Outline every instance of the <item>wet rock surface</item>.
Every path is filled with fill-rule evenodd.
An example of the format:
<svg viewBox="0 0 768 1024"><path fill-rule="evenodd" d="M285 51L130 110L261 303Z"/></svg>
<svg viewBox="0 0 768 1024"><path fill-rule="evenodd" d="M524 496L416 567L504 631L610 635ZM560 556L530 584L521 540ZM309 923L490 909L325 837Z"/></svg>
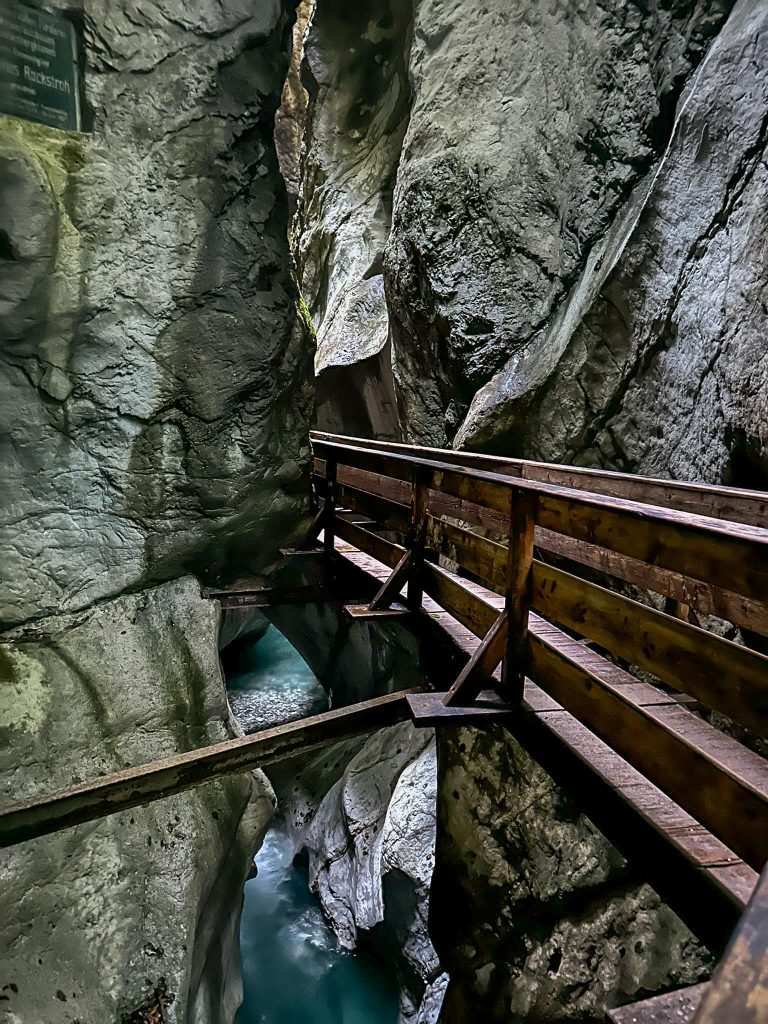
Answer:
<svg viewBox="0 0 768 1024"><path fill-rule="evenodd" d="M237 941L241 894L255 852L273 815L274 794L263 773L237 776L4 850L0 858L4 889L4 911L0 927L4 977L3 1008L11 1021L62 1024L73 1021L146 1021L152 1008L163 1007L164 1020L205 1024L230 1024L242 994ZM197 581L187 578L129 597L121 597L74 615L54 617L0 636L0 799L6 804L233 736L216 650L218 615L215 605L201 598Z"/></svg>
<svg viewBox="0 0 768 1024"><path fill-rule="evenodd" d="M369 737L335 744L308 760L271 773L281 809L297 850L304 851L309 859L309 880L342 945L352 950L360 941L370 944L397 969L401 990L400 1020L406 1024L436 1022L445 978L428 931L429 890L434 864L437 771L433 730L416 730L409 722L378 731Z"/></svg>
<svg viewBox="0 0 768 1024"><path fill-rule="evenodd" d="M707 978L712 965L709 954L554 782L500 726L484 730L466 728L442 732L439 738L439 816L436 866L429 919L440 957L450 977L441 1019L448 1024L467 1020L481 1004L485 1021L577 1021L602 1019L604 1007L623 1004L648 993L682 987Z"/></svg>
<svg viewBox="0 0 768 1024"><path fill-rule="evenodd" d="M739 3L718 35L680 103L676 127L633 230L592 307L576 331L557 368L524 418L513 417L527 450L543 458L627 468L649 474L764 488L768 482L767 344L760 313L766 303L766 168L768 81L768 10L762 5Z"/></svg>
<svg viewBox="0 0 768 1024"><path fill-rule="evenodd" d="M288 541L306 509L312 342L297 309L287 238L287 202L271 132L287 64L290 4L198 0L193 4L87 1L83 9L86 95L90 133L74 135L0 118L0 434L4 484L0 525L6 558L0 590L0 621L10 624L53 611L78 609L104 597L194 570L214 579L234 568L258 569L275 558L277 545Z"/></svg>
<svg viewBox="0 0 768 1024"><path fill-rule="evenodd" d="M320 427L395 437L397 429L388 340L388 315L384 292L383 259L391 224L394 183L408 117L410 93L407 61L410 5L402 0L388 0L374 9L337 0L319 2L304 47L302 77L309 94L301 200L295 227L301 287L317 331L318 418Z"/></svg>
<svg viewBox="0 0 768 1024"><path fill-rule="evenodd" d="M765 11L761 5L702 0L653 7L572 5L565 10L530 1L509 12L505 5L421 0L397 32L397 60L389 54L388 75L405 66L409 90L396 133L376 134L370 111L354 142L322 133L323 119L365 102L361 82L338 71L347 36L332 16L317 17L304 63L319 66L316 129L307 133L307 168L319 171L300 213L305 253L303 280L320 334L327 315L328 355L318 357L318 391L323 424L331 429L430 443L761 488L767 480L763 315L764 299ZM385 258L367 282L384 281L371 316L342 316L343 330L318 295L355 295L374 233ZM373 234L356 220L360 204L357 182L377 162L392 167L391 213ZM338 256L336 223L355 225ZM348 166L347 151L360 156L346 175L318 170ZM384 423L380 410L391 411L394 396L397 421Z"/></svg>
<svg viewBox="0 0 768 1024"><path fill-rule="evenodd" d="M417 4L410 64L414 98L395 190L393 226L384 262L392 325L396 375L406 434L417 441L442 444L458 435L462 446L487 445L497 437L498 373L526 394L541 386L556 361L562 333L579 313L602 246L633 192L661 155L671 132L676 99L728 9L728 4L702 2L646 7L633 4L548 6L535 0L510 11L505 4L427 1ZM477 394L493 408L480 423Z"/></svg>

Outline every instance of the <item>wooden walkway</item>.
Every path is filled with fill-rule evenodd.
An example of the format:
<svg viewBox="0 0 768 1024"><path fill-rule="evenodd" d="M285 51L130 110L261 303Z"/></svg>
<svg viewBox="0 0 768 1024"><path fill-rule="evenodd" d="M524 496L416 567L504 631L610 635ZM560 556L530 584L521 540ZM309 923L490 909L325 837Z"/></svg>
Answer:
<svg viewBox="0 0 768 1024"><path fill-rule="evenodd" d="M407 447L315 434L316 480L324 545L370 578L369 614L378 616L395 607L405 622L424 611L467 657L465 667L438 692L409 697L414 720L429 725L499 721L572 793L583 808L701 937L717 951L740 920L751 922L750 956L741 942L741 983L731 984L729 1000L722 999L722 986L712 983L695 1017L710 1024L768 1019L751 1012L768 982L768 957L762 957L768 923L759 909L744 913L768 854L768 763L756 750L768 731L768 659L764 654L768 629L768 500L764 494ZM727 733L706 720L713 711L731 721ZM736 629L751 643L735 642Z"/></svg>
<svg viewBox="0 0 768 1024"><path fill-rule="evenodd" d="M434 636L451 649L459 668L433 692L399 693L132 769L0 810L0 845L9 845L204 784L212 778L257 767L321 744L410 718L422 725L500 723L572 794L577 803L711 948L722 951L732 933L736 935L711 986L687 1000L698 1024L761 1021L768 980L766 881L756 884L768 857L768 762L757 752L768 731L768 558L768 497L760 493L314 434L317 510L308 544L321 543L329 562L355 573L358 602L346 605L351 618L390 619ZM333 595L333 571L324 586L208 593L230 607L321 601Z"/></svg>

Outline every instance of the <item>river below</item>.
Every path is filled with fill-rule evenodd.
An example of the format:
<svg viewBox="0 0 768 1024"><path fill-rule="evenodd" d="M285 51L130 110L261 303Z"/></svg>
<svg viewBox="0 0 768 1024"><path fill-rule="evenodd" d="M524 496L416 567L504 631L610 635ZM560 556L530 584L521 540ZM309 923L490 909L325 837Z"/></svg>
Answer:
<svg viewBox="0 0 768 1024"><path fill-rule="evenodd" d="M257 875L246 883L240 933L244 996L235 1024L395 1024L398 1016L399 992L394 972L364 948L353 952L342 949L309 888L306 867L294 861L292 842L277 818L256 858ZM291 644L272 626L265 635L242 653L228 680L230 704L243 729L250 732L326 710L329 702L321 685Z"/></svg>

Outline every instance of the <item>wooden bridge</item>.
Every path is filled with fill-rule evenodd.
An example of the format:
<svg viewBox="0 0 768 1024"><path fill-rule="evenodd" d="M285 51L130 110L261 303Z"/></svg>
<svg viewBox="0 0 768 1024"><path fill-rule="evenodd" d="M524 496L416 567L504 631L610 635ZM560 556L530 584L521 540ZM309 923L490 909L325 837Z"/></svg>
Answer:
<svg viewBox="0 0 768 1024"><path fill-rule="evenodd" d="M410 629L430 632L453 652L458 669L435 691L394 694L96 780L0 811L0 844L9 845L202 784L218 775L251 769L316 745L411 717L421 725L500 722L557 780L699 936L717 951L735 934L714 981L697 995L696 1024L768 1021L768 874L757 880L768 858L768 763L764 758L768 705L768 531L768 494L470 454L315 434L317 512L308 543L321 542L329 561L327 586L223 595L227 603L261 605L338 596L334 567L345 566L357 575L356 593L344 594L352 618L397 619Z"/></svg>

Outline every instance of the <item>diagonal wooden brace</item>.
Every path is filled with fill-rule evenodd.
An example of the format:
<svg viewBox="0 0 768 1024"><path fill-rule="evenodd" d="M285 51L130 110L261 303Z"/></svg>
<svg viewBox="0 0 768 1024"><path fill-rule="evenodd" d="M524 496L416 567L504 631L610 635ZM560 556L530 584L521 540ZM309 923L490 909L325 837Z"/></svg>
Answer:
<svg viewBox="0 0 768 1024"><path fill-rule="evenodd" d="M506 608L494 622L478 647L444 697L443 702L444 706L466 706L477 697L480 690L487 685L488 680L504 657L507 650L509 616Z"/></svg>
<svg viewBox="0 0 768 1024"><path fill-rule="evenodd" d="M398 596L408 574L412 558L412 551L409 550L405 552L369 604L369 609L373 611L388 607L394 599Z"/></svg>
<svg viewBox="0 0 768 1024"><path fill-rule="evenodd" d="M304 540L301 545L301 549L310 549L314 547L317 541L324 524L327 513L325 504L324 504L317 513L314 518L310 528Z"/></svg>

